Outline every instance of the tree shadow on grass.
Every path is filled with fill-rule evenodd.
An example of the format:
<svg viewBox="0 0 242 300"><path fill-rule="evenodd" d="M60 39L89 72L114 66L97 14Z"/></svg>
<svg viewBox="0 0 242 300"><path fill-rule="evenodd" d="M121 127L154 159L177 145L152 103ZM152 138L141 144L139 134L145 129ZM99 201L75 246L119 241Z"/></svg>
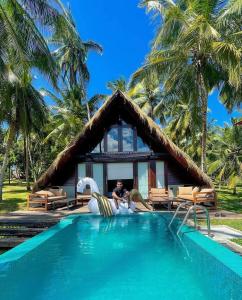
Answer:
<svg viewBox="0 0 242 300"><path fill-rule="evenodd" d="M235 212L240 213L242 213L242 204L241 206L242 198L242 191L238 191L237 194L233 194L232 190L219 190L218 193L218 207L221 209Z"/></svg>
<svg viewBox="0 0 242 300"><path fill-rule="evenodd" d="M17 193L19 194L22 193L20 194L25 193L27 192L27 190L19 189L13 190L15 189L11 190L5 190L4 192L8 194L16 194Z"/></svg>
<svg viewBox="0 0 242 300"><path fill-rule="evenodd" d="M0 214L7 213L13 211L15 211L21 209L26 209L26 199L16 198L8 198L10 199L6 199L1 202L0 203Z"/></svg>

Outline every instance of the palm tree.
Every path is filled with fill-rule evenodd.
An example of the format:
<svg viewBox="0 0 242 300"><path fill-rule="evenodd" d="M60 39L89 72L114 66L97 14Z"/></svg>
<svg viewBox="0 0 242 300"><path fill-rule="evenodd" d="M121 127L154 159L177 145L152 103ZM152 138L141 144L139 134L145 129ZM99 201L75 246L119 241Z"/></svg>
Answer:
<svg viewBox="0 0 242 300"><path fill-rule="evenodd" d="M240 73L241 54L240 43L235 39L231 39L231 35L226 35L226 32L220 31L219 18L225 18L219 6L220 1L212 1L203 2L195 0L187 1L182 0L174 2L172 1L142 1L149 9L153 9L158 13L161 18L161 26L158 31L154 42L153 49L145 65L133 75L133 83L140 82L145 78L147 71L156 73L163 85L164 89L167 94L176 88L176 90L192 90L197 93L197 97L193 99L201 110L201 146L202 150L201 157L201 168L206 172L207 124L207 112L208 94L214 88L218 88L225 101L232 93L239 94L239 90L241 86ZM227 94L223 93L226 87ZM187 81L188 78L193 81Z"/></svg>
<svg viewBox="0 0 242 300"><path fill-rule="evenodd" d="M160 104L160 112L161 110L161 103L162 95L160 87L159 82L156 75L150 72L142 81L136 84L130 84L123 76L115 80L107 82L107 88L114 92L119 90L127 94L135 103L139 105L142 110L149 116L154 119L155 117L155 111L158 104ZM164 122L164 117L160 113L159 117L162 122Z"/></svg>
<svg viewBox="0 0 242 300"><path fill-rule="evenodd" d="M32 125L37 124L38 116L45 119L42 113L43 109L42 97L33 87L29 78L29 74L33 67L37 69L51 80L52 84L56 87L57 77L57 70L55 62L51 55L50 51L39 29L40 23L44 26L53 25L60 14L56 9L52 7L43 0L34 1L28 0L21 1L13 0L8 0L0 2L0 37L3 42L0 46L0 101L1 105L0 122L5 122L8 126L8 131L3 159L0 174L0 202L2 199L2 189L4 176L8 162L9 152L16 134L21 129L26 136L28 134L28 130Z"/></svg>
<svg viewBox="0 0 242 300"><path fill-rule="evenodd" d="M69 89L75 88L77 85L81 87L81 96L82 98L86 96L86 86L90 78L90 76L87 65L87 61L88 53L92 50L102 54L102 47L98 44L93 41L82 41L82 40L76 28L76 26L71 14L70 10L67 10L62 4L63 17L59 20L58 25L55 32L48 42L58 48L53 51L53 55L57 61L62 72L62 76L64 81L69 84Z"/></svg>
<svg viewBox="0 0 242 300"><path fill-rule="evenodd" d="M149 116L154 120L158 115L160 122L165 123L165 107L163 99L163 95L158 78L156 73L151 72L147 72L147 73L143 80L135 85L130 84L129 94L135 103L139 105L142 110Z"/></svg>
<svg viewBox="0 0 242 300"><path fill-rule="evenodd" d="M0 115L0 123L5 122L8 124L8 130L4 155L0 173L0 202L2 199L2 190L3 186L4 176L8 163L9 153L11 148L17 132L21 131L27 137L32 128L33 129L41 128L46 120L46 109L45 104L43 98L39 92L32 86L31 82L31 78L27 72L22 78L18 78L14 73L11 73L11 79L2 86L0 92L0 104L1 108Z"/></svg>
<svg viewBox="0 0 242 300"><path fill-rule="evenodd" d="M49 78L54 85L56 84L56 80L57 72L56 65L52 57L49 49L34 20L29 13L31 7L35 16L39 15L39 21L41 18L46 12L40 3L44 4L45 1L39 0L33 5L33 1L27 0L24 1L10 0L1 1L0 6L0 39L3 41L0 46L0 76L3 76L8 69L10 64L17 76L20 77L23 69L35 67ZM39 3L39 8L37 8L37 2ZM48 13L51 10L49 6Z"/></svg>
<svg viewBox="0 0 242 300"><path fill-rule="evenodd" d="M121 77L115 80L111 81L110 80L107 84L107 88L113 92L113 93L118 90L119 90L123 92L128 94L129 92L128 82L126 81L125 77L121 76Z"/></svg>
<svg viewBox="0 0 242 300"><path fill-rule="evenodd" d="M58 141L64 142L64 147L69 143L71 139L75 137L80 131L97 109L98 102L103 100L106 96L101 94L97 94L92 97L87 101L82 101L80 97L81 92L79 86L74 87L70 90L66 89L61 91L59 96L57 96L53 93L49 91L43 89L40 91L43 96L47 96L51 98L57 104L51 107L52 114L50 116L50 120L47 125L47 129L49 133L45 139L45 143L51 139ZM89 110L86 110L88 106Z"/></svg>
<svg viewBox="0 0 242 300"><path fill-rule="evenodd" d="M217 179L220 184L225 183L231 188L233 188L234 193L236 193L236 186L241 182L242 178L242 131L238 127L234 126L230 126L226 125L225 128L220 128L219 132L214 137L213 142L209 150L209 154L212 160L208 168L208 173L216 179ZM236 121L232 119L232 125Z"/></svg>

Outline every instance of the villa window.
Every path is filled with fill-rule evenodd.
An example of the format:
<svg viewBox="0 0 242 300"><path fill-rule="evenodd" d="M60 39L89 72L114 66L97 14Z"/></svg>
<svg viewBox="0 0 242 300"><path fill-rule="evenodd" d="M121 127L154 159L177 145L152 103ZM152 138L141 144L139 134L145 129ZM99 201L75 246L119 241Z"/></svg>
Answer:
<svg viewBox="0 0 242 300"><path fill-rule="evenodd" d="M105 135L101 143L100 143L93 149L92 153L116 152L150 152L150 149L137 134L136 128L122 121L117 124L111 126Z"/></svg>
<svg viewBox="0 0 242 300"><path fill-rule="evenodd" d="M142 139L138 136L137 139L137 151L140 152L149 152L150 150L148 146L144 143Z"/></svg>
<svg viewBox="0 0 242 300"><path fill-rule="evenodd" d="M110 129L107 135L107 151L110 152L118 152L119 148L119 135L118 128L116 127Z"/></svg>
<svg viewBox="0 0 242 300"><path fill-rule="evenodd" d="M122 135L123 151L134 151L134 138L133 129L130 127L123 127L122 130Z"/></svg>

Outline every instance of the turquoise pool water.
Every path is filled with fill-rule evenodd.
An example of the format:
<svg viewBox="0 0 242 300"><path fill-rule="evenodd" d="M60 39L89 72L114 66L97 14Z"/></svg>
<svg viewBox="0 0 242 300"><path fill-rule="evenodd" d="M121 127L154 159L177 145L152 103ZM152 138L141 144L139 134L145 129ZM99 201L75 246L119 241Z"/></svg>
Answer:
<svg viewBox="0 0 242 300"><path fill-rule="evenodd" d="M137 214L130 216L119 216L107 219L98 216L84 215L67 219L55 227L8 252L0 256L0 300L7 300L24 299L39 300L66 299L70 300L89 299L107 300L126 299L157 299L216 300L241 299L242 282L241 277L242 265L241 258L226 249L187 227L183 229L182 240L178 239L168 228L168 214L155 214ZM216 257L210 254L216 252Z"/></svg>

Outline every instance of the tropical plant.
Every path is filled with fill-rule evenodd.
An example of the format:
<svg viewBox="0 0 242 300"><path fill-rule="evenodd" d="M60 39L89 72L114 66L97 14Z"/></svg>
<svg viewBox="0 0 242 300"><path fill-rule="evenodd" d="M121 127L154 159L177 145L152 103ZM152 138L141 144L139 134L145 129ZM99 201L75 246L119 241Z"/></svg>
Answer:
<svg viewBox="0 0 242 300"><path fill-rule="evenodd" d="M119 90L128 94L129 89L127 80L123 76L115 80L111 81L110 80L107 84L107 88L113 92L117 91L118 90Z"/></svg>
<svg viewBox="0 0 242 300"><path fill-rule="evenodd" d="M213 138L213 142L208 152L210 157L211 161L208 168L208 173L212 176L218 181L220 185L225 183L228 187L233 189L236 194L236 187L242 180L242 131L238 126L234 126L236 120L232 120L233 127L226 124L225 128L219 128Z"/></svg>
<svg viewBox="0 0 242 300"><path fill-rule="evenodd" d="M26 138L29 134L32 129L36 130L40 128L44 123L46 119L46 109L45 104L43 98L39 92L32 86L31 82L31 78L27 72L22 78L18 78L15 74L11 73L11 81L9 81L3 86L1 86L0 95L1 95L0 100L1 111L0 112L0 123L5 122L8 126L6 141L5 151L1 168L0 177L0 201L1 199L4 176L8 163L9 154L14 140L17 132L21 131Z"/></svg>
<svg viewBox="0 0 242 300"><path fill-rule="evenodd" d="M2 189L4 177L8 162L10 150L17 132L21 131L26 137L29 133L29 128L38 127L45 119L45 110L43 100L41 96L32 85L30 75L32 68L36 68L40 72L49 78L52 84L56 87L57 79L57 71L56 64L51 55L50 51L44 38L40 31L40 26L53 27L60 15L59 11L44 0L33 1L29 0L6 0L0 2L0 37L2 42L0 46L0 102L1 106L0 117L0 123L4 122L7 132L5 147L0 173L0 202L2 199Z"/></svg>
<svg viewBox="0 0 242 300"><path fill-rule="evenodd" d="M154 41L152 51L148 58L146 64L133 75L133 85L141 81L146 77L147 71L155 73L163 84L164 92L169 94L175 90L180 94L184 90L190 91L193 95L195 103L201 110L201 167L206 172L207 127L207 111L208 95L214 88L218 88L221 97L225 103L230 96L236 96L236 100L240 94L241 82L240 74L241 54L241 42L238 42L236 38L231 38L231 33L229 34L223 30L221 24L226 17L224 10L220 6L220 1L201 1L196 0L166 1L153 0L155 1L142 1L142 5L146 5L149 10L155 10L161 19L161 24ZM233 34L238 34L237 27L233 27ZM239 104L237 100L233 103Z"/></svg>
<svg viewBox="0 0 242 300"><path fill-rule="evenodd" d="M160 84L156 74L153 72L148 72L142 81L135 85L131 85L129 90L129 94L136 104L138 104L143 111L154 120L157 115L159 115L160 122L165 123L165 108L163 98L163 94L161 90ZM156 113L159 112L159 114Z"/></svg>
<svg viewBox="0 0 242 300"><path fill-rule="evenodd" d="M50 115L50 119L47 126L47 130L49 133L45 139L45 142L53 139L56 141L60 141L66 146L70 141L73 138L80 132L85 124L94 113L97 109L98 102L103 100L107 96L100 94L92 96L87 102L80 98L81 93L80 89L77 85L74 89L74 87L70 90L66 89L61 91L59 96L57 96L53 93L49 91L42 89L41 91L41 95L50 97L57 105L50 107L52 114Z"/></svg>
<svg viewBox="0 0 242 300"><path fill-rule="evenodd" d="M63 13L63 17L58 20L58 25L55 32L52 36L48 41L51 45L58 48L53 51L54 57L58 63L62 73L62 77L65 82L69 84L69 89L74 89L77 85L82 93L80 97L85 98L86 94L86 89L88 81L89 83L90 76L87 65L87 61L88 55L91 50L102 53L102 47L94 41L82 41L82 40L78 32L74 21L71 14L71 11L62 6Z"/></svg>

